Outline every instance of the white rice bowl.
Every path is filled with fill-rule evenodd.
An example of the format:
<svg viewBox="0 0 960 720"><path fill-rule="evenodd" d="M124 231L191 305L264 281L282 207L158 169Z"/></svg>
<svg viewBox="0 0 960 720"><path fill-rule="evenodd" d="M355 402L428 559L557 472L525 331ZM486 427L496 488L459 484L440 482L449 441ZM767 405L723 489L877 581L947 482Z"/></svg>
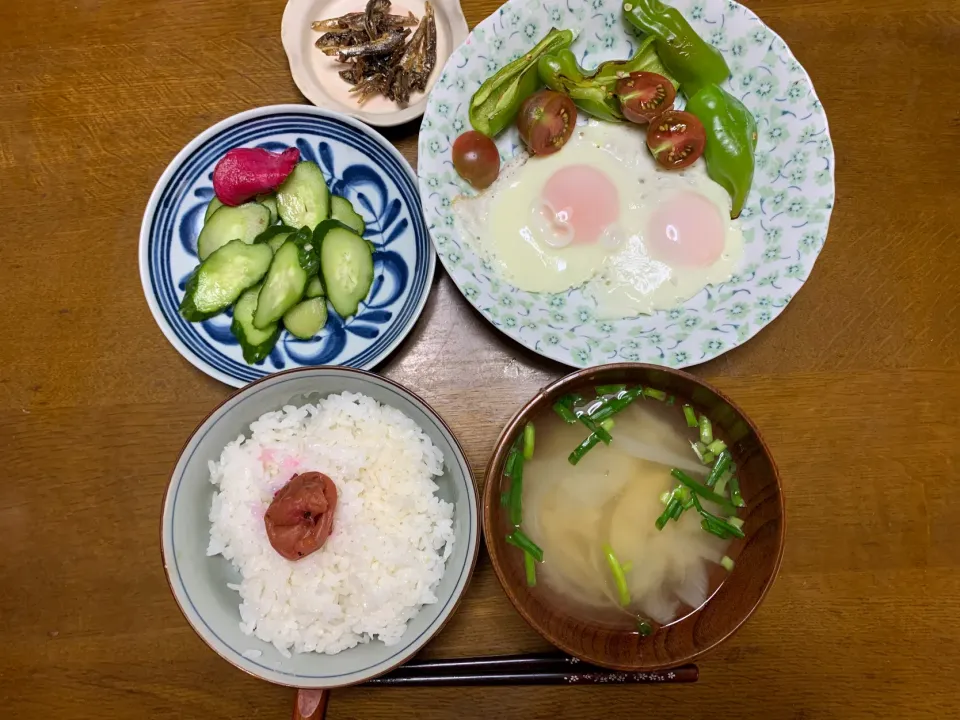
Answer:
<svg viewBox="0 0 960 720"><path fill-rule="evenodd" d="M217 486L209 516L211 523L208 555L220 555L231 561L242 577L239 585L229 585L240 594L241 631L274 645L285 657L296 651L334 654L376 638L389 646L399 642L407 624L424 605L438 602L435 591L453 548L453 505L438 498L435 478L443 473L443 455L421 428L402 412L361 394L345 393L328 396L316 403L266 413L250 425L251 438L240 437L225 447L218 462L210 462L210 481ZM319 471L332 478L339 492L332 533L321 549L295 562L286 560L272 548L262 519L274 495L295 473Z"/></svg>

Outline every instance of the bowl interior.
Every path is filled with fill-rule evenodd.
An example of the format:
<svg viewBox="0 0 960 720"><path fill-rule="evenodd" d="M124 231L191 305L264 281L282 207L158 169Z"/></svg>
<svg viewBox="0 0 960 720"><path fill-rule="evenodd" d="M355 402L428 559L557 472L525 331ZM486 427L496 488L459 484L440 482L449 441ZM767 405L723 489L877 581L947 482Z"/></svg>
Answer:
<svg viewBox="0 0 960 720"><path fill-rule="evenodd" d="M754 611L773 582L781 561L784 536L784 507L776 466L756 428L730 400L688 373L641 364L620 364L578 371L545 389L512 419L498 441L489 469L483 497L483 522L488 550L504 590L520 614L547 640L575 656L592 663L621 670L654 671L689 662L731 636ZM730 554L736 558L735 568L701 609L645 638L638 633L590 624L561 607L550 593L526 585L522 553L504 541L509 527L505 508L501 507L500 494L510 485L503 472L510 445L527 421L537 417L563 395L580 389L585 395L595 384L638 384L659 388L693 404L698 412L705 412L711 418L716 433L726 441L735 459L746 508L741 512L746 538L731 546Z"/></svg>
<svg viewBox="0 0 960 720"><path fill-rule="evenodd" d="M312 368L281 373L254 384L231 397L208 417L186 444L175 469L164 503L161 533L165 567L171 589L186 618L203 640L225 659L251 674L273 682L298 687L333 687L355 683L374 677L411 658L440 628L454 609L465 589L475 561L479 543L477 495L468 464L453 434L428 406L406 390L382 378L359 371L340 368ZM454 504L454 549L436 593L439 602L425 606L411 622L399 643L389 647L376 640L333 655L302 653L285 659L274 646L240 632L239 594L226 586L239 581L239 574L223 556L206 556L210 527L208 517L214 488L209 479L208 462L217 460L225 444L248 432L250 423L263 414L290 404L298 405L332 393L345 391L361 393L400 410L416 422L444 454L444 474L437 480L439 497Z"/></svg>

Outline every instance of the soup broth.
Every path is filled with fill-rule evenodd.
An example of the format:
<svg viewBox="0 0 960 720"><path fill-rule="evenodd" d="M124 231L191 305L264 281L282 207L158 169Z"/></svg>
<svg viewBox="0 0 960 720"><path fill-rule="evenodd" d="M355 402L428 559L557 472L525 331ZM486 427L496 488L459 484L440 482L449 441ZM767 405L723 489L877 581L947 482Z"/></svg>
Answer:
<svg viewBox="0 0 960 720"><path fill-rule="evenodd" d="M636 627L639 619L667 625L702 606L727 574L720 564L731 542L704 531L699 513L690 509L659 530L655 522L665 509L663 497L679 484L670 471L677 467L701 483L711 470L700 462L691 447L697 432L687 426L680 407L649 399L638 399L616 415L610 445L598 444L573 466L567 458L589 432L582 423L567 424L551 410L535 420L536 452L524 465L522 490L523 530L543 551L543 562L537 566L537 592L551 592L561 597L571 613L602 624ZM615 582L608 555L610 550L621 567L629 595L628 603ZM701 498L703 509L714 514L722 514L716 505Z"/></svg>

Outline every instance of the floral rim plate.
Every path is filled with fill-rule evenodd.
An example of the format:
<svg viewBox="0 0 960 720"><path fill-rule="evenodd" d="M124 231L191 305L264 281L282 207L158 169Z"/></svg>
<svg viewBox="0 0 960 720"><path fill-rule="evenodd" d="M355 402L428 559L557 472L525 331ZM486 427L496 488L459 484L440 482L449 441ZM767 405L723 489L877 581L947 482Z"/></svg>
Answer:
<svg viewBox="0 0 960 720"><path fill-rule="evenodd" d="M496 277L491 268L458 236L450 206L458 195L474 193L455 173L449 155L454 138L469 128L469 98L492 72L527 51L552 27L574 29L579 34L572 48L583 66L592 67L605 60L629 57L638 43L623 23L619 0L593 0L572 6L564 0L511 0L482 22L451 56L429 98L420 134L418 176L426 221L443 264L465 297L498 329L530 349L565 364L582 367L617 361L638 361L680 368L707 361L749 340L779 315L807 279L823 246L834 201L834 155L825 114L810 79L787 45L750 10L730 0L671 0L701 35L722 51L733 72L725 87L743 101L758 120L757 174L741 218L746 246L740 271L727 283L709 286L677 308L647 316L606 321L595 318L592 301L576 288L557 294L523 292ZM496 138L503 163L523 152L515 127Z"/></svg>
<svg viewBox="0 0 960 720"><path fill-rule="evenodd" d="M280 370L313 365L338 365L368 369L378 364L403 340L421 313L430 290L436 262L424 220L412 168L391 144L359 121L334 112L303 105L281 105L249 110L224 120L200 134L181 151L163 173L148 202L140 232L140 276L147 302L164 335L187 360L211 377L237 387ZM201 323L188 323L177 313L187 279L197 265L196 243L207 204L213 196L211 175L214 166L228 149L239 146L264 147L273 151L296 145L303 159L318 162L332 193L344 196L357 208L367 223L366 238L374 244L375 277L370 294L356 315L343 319L331 310L327 326L313 340L301 341L284 331L272 353L258 365L247 364L230 330L231 316L229 311Z"/></svg>

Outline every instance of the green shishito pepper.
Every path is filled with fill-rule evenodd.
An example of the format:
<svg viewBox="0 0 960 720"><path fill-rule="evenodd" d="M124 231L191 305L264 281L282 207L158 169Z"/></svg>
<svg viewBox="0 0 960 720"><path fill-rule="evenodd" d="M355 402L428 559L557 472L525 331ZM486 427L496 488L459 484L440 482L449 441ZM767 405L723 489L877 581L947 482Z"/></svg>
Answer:
<svg viewBox="0 0 960 720"><path fill-rule="evenodd" d="M688 101L686 108L702 122L706 133L704 156L709 176L728 191L732 199L731 217L735 218L740 215L754 175L755 163L754 153L757 139L756 123L751 113L740 101L715 84L705 84Z"/></svg>
<svg viewBox="0 0 960 720"><path fill-rule="evenodd" d="M572 51L564 49L541 57L538 64L539 75L542 82L551 89L568 95L580 109L597 118L611 122L621 122L625 120L614 92L617 81L635 71L654 72L665 76L676 84L669 76L655 50L653 38L646 38L632 58L620 61L609 61L602 63L591 73L581 67Z"/></svg>
<svg viewBox="0 0 960 720"><path fill-rule="evenodd" d="M681 86L688 84L722 83L731 73L721 53L697 34L679 11L666 5L659 0L624 0L622 7L625 20L643 33L653 37L656 42L656 50L667 69L679 82Z"/></svg>
<svg viewBox="0 0 960 720"><path fill-rule="evenodd" d="M494 137L507 127L515 118L523 101L539 89L540 81L537 70L537 62L542 55L568 47L573 42L574 34L571 30L558 30L554 28L529 52L506 65L485 81L471 99L469 110L470 122L474 129L489 137Z"/></svg>

